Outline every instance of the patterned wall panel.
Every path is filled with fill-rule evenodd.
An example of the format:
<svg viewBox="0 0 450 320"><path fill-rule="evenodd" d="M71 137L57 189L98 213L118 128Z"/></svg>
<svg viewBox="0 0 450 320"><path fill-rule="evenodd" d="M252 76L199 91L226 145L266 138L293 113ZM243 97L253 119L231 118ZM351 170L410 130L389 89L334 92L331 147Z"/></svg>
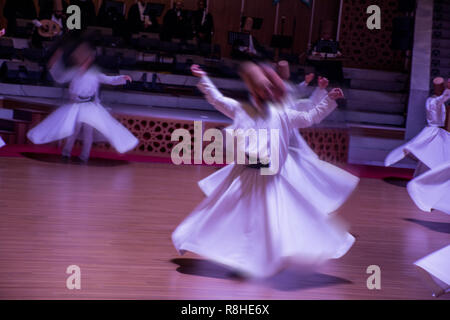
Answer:
<svg viewBox="0 0 450 320"><path fill-rule="evenodd" d="M184 129L188 130L191 136L191 146L193 151L194 137L194 121L190 120L165 119L146 116L139 116L115 114L115 118L120 122L139 139L139 144L135 149L129 152L129 154L155 156L169 158L173 147L178 143L171 141L172 132L177 129ZM299 130L300 132L310 146L319 156L323 160L333 163L346 163L348 158L349 135L347 130L343 129L325 128L308 128ZM25 126L21 129L17 128L13 136L5 136L8 143L23 144L32 144L26 137L25 133L45 118L47 112L37 111L32 113L31 122L22 122ZM206 122L202 122L203 133L210 128L214 128L222 130L228 125L222 123ZM107 143L95 143L93 149L105 151L117 152ZM55 147L59 147L63 144L60 142L48 144ZM203 148L210 143L203 141ZM76 142L78 146L81 146L80 142Z"/></svg>
<svg viewBox="0 0 450 320"><path fill-rule="evenodd" d="M348 159L349 133L346 129L323 128L308 128L306 129L301 129L300 132L308 144L314 151L318 155L320 159L332 163L346 163Z"/></svg>
<svg viewBox="0 0 450 320"><path fill-rule="evenodd" d="M374 1L370 0L343 0L343 5L340 35L340 45L344 56L351 59L344 64L349 67L398 71L402 71L405 62L404 53L398 50L393 50L390 48L392 36L393 24L393 19L398 16L403 15L397 10L399 1L389 0L380 0ZM369 16L366 12L369 5L377 4L381 10L381 30L368 30L366 23Z"/></svg>
<svg viewBox="0 0 450 320"><path fill-rule="evenodd" d="M116 119L120 122L139 139L139 144L134 150L129 152L132 154L148 155L166 157L170 157L173 146L178 143L171 141L171 134L177 129L184 129L188 130L192 137L192 144L194 141L194 121L188 121L169 119L163 119L125 115L115 115ZM105 143L96 144L96 149L111 150L110 144Z"/></svg>

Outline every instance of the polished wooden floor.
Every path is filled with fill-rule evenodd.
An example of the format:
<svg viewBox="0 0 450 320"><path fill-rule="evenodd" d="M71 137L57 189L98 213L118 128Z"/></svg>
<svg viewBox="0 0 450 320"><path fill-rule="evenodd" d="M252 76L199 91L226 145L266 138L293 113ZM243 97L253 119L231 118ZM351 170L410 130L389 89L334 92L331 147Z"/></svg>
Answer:
<svg viewBox="0 0 450 320"><path fill-rule="evenodd" d="M195 183L216 169L208 167L139 163L94 164L87 166L39 161L33 158L0 158L0 299L433 299L429 288L422 282L412 264L416 260L450 243L450 216L437 212L429 215L418 210L408 196L404 187L373 179L362 179L357 190L339 213L350 223L352 233L357 237L356 244L344 258L330 262L312 274L305 275L297 270L286 271L270 279L262 281L246 281L233 277L229 271L191 254L179 258L169 237L176 226L204 197ZM77 264L81 269L81 290L67 290L66 285L66 267ZM371 265L378 265L381 269L381 290L368 290L366 268ZM448 294L438 299L449 299Z"/></svg>

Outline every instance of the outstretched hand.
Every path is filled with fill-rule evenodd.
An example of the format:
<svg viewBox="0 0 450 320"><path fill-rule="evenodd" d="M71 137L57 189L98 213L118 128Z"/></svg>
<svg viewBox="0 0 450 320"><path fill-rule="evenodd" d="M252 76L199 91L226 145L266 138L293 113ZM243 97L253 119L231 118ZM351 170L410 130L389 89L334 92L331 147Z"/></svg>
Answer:
<svg viewBox="0 0 450 320"><path fill-rule="evenodd" d="M446 102L450 100L450 89L446 89L443 93L443 94L445 101Z"/></svg>
<svg viewBox="0 0 450 320"><path fill-rule="evenodd" d="M193 64L191 67L191 71L193 75L197 77L201 77L206 76L206 72L202 70L200 66L196 64Z"/></svg>
<svg viewBox="0 0 450 320"><path fill-rule="evenodd" d="M333 88L328 94L329 98L333 100L335 100L345 98L343 91L339 88Z"/></svg>
<svg viewBox="0 0 450 320"><path fill-rule="evenodd" d="M127 82L129 82L127 81L132 82L132 80L131 76L127 75L123 75L123 77Z"/></svg>

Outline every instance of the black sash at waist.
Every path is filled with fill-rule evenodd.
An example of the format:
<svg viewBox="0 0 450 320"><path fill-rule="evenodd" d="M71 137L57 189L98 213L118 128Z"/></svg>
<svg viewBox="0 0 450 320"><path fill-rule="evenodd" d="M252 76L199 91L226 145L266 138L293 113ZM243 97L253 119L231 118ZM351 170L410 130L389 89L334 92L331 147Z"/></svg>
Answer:
<svg viewBox="0 0 450 320"><path fill-rule="evenodd" d="M266 164L262 163L258 158L255 164L247 164L246 166L249 168L255 169L268 168L270 167L270 162ZM248 154L246 152L246 157L249 162L250 158Z"/></svg>
<svg viewBox="0 0 450 320"><path fill-rule="evenodd" d="M74 99L76 103L82 103L93 102L95 99L95 95L91 96L83 97L85 96L78 96L74 98L76 99Z"/></svg>
<svg viewBox="0 0 450 320"><path fill-rule="evenodd" d="M249 168L255 169L268 168L270 167L270 163L268 164L264 164L259 162L255 164L251 164L245 165Z"/></svg>

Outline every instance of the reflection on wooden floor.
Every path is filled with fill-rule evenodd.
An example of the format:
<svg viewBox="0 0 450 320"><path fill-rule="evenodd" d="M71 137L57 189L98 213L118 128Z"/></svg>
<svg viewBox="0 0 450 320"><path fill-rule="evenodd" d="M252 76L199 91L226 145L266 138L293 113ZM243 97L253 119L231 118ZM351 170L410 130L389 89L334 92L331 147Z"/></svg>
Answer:
<svg viewBox="0 0 450 320"><path fill-rule="evenodd" d="M356 244L344 258L331 262L317 270L288 270L270 279L259 281L244 280L227 269L192 254L179 257L172 245L170 235L179 222L204 198L195 182L213 172L214 168L199 166L178 166L163 164L133 163L117 165L92 165L84 166L22 158L0 158L0 299L333 299L432 299L431 292L418 277L412 262L450 243L450 223L448 215L437 212L430 214L420 212L409 198L404 187L373 179L362 179L358 189L339 213L351 224L351 231L357 238ZM77 264L81 269L81 290L67 290L66 285L66 267ZM366 268L371 265L378 265L381 269L381 290L368 290ZM449 294L438 299L450 299Z"/></svg>

